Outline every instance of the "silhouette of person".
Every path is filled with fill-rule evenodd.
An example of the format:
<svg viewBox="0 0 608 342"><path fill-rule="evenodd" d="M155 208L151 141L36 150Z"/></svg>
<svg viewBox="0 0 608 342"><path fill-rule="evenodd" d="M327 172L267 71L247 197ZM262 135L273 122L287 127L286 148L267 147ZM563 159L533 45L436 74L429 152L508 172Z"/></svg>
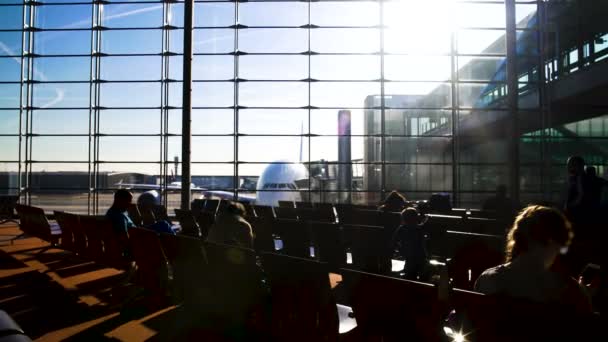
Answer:
<svg viewBox="0 0 608 342"><path fill-rule="evenodd" d="M144 223L144 227L155 231L161 233L175 234L171 227L171 223L163 219L155 217L154 212L156 206L160 204L160 199L158 194L155 190L151 190L143 193L138 197L137 204L141 213Z"/></svg>
<svg viewBox="0 0 608 342"><path fill-rule="evenodd" d="M118 232L126 232L130 228L135 227L135 225L129 216L127 210L131 204L133 199L133 195L129 191L125 189L118 189L114 194L114 200L112 205L107 211L105 217L109 219L112 223L114 229Z"/></svg>
<svg viewBox="0 0 608 342"><path fill-rule="evenodd" d="M426 233L424 229L425 220L421 223L419 213L415 208L407 208L401 212L402 225L396 231L393 237L391 246L397 247L401 256L405 261L405 275L407 279L415 280L424 277L424 273L426 268L427 259L426 242Z"/></svg>
<svg viewBox="0 0 608 342"><path fill-rule="evenodd" d="M401 212L407 204L407 201L405 197L397 191L393 189L378 208L378 210L388 212Z"/></svg>
<svg viewBox="0 0 608 342"><path fill-rule="evenodd" d="M244 218L246 211L243 205L237 202L230 202L223 213L219 217L215 223L211 226L208 238L210 241L225 244L229 244L247 248L253 248L253 242L254 238L251 226Z"/></svg>
<svg viewBox="0 0 608 342"><path fill-rule="evenodd" d="M485 271L480 275L475 284L475 290L487 294L500 294L541 303L561 304L579 313L587 313L591 312L590 300L586 292L576 280L559 271L555 262L558 257L571 242L573 235L570 222L564 215L555 209L542 206L534 205L526 208L518 215L507 237L506 256L506 263Z"/></svg>
<svg viewBox="0 0 608 342"><path fill-rule="evenodd" d="M496 189L495 195L487 199L483 204L482 209L485 211L491 211L495 212L498 216L503 217L513 217L519 208L519 204L518 204L507 196L507 189L505 185L499 185Z"/></svg>

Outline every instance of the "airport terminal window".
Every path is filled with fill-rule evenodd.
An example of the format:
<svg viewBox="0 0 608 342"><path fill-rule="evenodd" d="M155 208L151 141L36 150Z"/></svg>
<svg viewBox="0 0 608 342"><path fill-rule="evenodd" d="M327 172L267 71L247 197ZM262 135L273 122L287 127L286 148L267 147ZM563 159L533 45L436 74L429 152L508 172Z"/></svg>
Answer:
<svg viewBox="0 0 608 342"><path fill-rule="evenodd" d="M192 183L201 188L251 193L254 187L239 189L245 178L255 183L270 163L282 162L325 171L308 173L308 183L261 183L260 190L299 189L312 201L348 201L374 205L387 190L400 189L411 199L424 199L434 192L452 193L460 206L477 206L500 183L507 182L506 138L500 128L508 121L505 1L449 0L347 0L341 1L196 1L193 40ZM0 192L19 190L25 200L52 209L63 203L78 212L101 213L109 202L116 187L158 186L169 209L180 207L177 183L181 172L181 126L184 1L91 1L1 3L0 13L0 173L10 174L10 183L0 183ZM573 16L573 8L553 6L554 1L516 1L519 95L525 123L550 122L539 118L550 115L548 103L538 102L539 84L551 85L567 73L581 72L606 58L606 33L596 32L585 42L570 41L567 34L541 33L545 24L559 31L569 27L557 23ZM559 147L574 152L577 148L591 147L588 158L604 171L606 162L600 148L607 140L604 116L560 124L551 131L533 125L534 141L522 139L522 198L553 197L559 182L558 166L564 162ZM552 14L556 23L539 23L536 13L539 4ZM57 192L35 185L34 179L52 180L56 176ZM82 175L74 185L62 183L61 172ZM350 112L350 133L338 119L339 111ZM351 182L336 179L344 166L352 172ZM579 48L587 52L581 62Z"/></svg>

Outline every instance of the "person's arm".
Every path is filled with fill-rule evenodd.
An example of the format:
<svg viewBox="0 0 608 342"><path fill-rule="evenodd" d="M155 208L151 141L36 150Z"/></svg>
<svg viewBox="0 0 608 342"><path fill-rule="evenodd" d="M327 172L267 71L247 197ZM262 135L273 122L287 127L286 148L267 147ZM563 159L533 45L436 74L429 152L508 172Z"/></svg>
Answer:
<svg viewBox="0 0 608 342"><path fill-rule="evenodd" d="M253 248L253 232L251 227L248 223L242 222L243 223L239 224L239 228L237 232L235 232L235 237L238 242L244 247L249 248Z"/></svg>

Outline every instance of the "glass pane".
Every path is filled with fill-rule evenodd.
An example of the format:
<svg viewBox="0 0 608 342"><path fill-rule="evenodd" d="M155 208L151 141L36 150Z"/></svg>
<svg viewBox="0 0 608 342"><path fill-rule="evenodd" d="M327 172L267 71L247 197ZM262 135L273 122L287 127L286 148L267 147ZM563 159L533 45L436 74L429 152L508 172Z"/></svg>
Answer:
<svg viewBox="0 0 608 342"><path fill-rule="evenodd" d="M316 52L323 53L374 53L380 50L379 30L375 29L357 29L353 28L347 29L316 29L311 31L311 49ZM307 51L305 49L300 51Z"/></svg>
<svg viewBox="0 0 608 342"><path fill-rule="evenodd" d="M506 66L506 58L502 57L465 57L461 56L457 58L458 68L458 74L459 80L490 81L490 80L497 81L506 81L505 76L504 70Z"/></svg>
<svg viewBox="0 0 608 342"><path fill-rule="evenodd" d="M36 27L46 29L63 29L86 28L91 28L92 22L91 11L92 13L92 8L90 4L63 6L54 6L50 5L42 6L38 6L36 12L36 19L35 23Z"/></svg>
<svg viewBox="0 0 608 342"><path fill-rule="evenodd" d="M311 3L311 24L321 26L370 26L379 25L379 5L375 2L360 2L347 1L343 2L317 2Z"/></svg>
<svg viewBox="0 0 608 342"><path fill-rule="evenodd" d="M338 116L339 110L333 109L322 109L316 110L317 109L311 111L311 134L328 135L334 135L339 134L338 127ZM351 135L359 135L364 134L363 127L364 110L360 109L345 109L351 112Z"/></svg>
<svg viewBox="0 0 608 342"><path fill-rule="evenodd" d="M506 108L505 94L506 84L458 84L459 106L464 107L471 107L482 108L490 106L493 108Z"/></svg>
<svg viewBox="0 0 608 342"><path fill-rule="evenodd" d="M220 56L198 55L193 57L192 68L192 76L194 80L226 80L234 78L234 56ZM181 70L176 70L176 73L179 73L179 79L182 79L183 71ZM182 68L182 65L178 66Z"/></svg>
<svg viewBox="0 0 608 342"><path fill-rule="evenodd" d="M101 58L101 65L100 69L101 73L101 79L108 81L115 81L134 80L138 81L157 80L161 80L161 57L157 56L129 56L127 57L105 57Z"/></svg>
<svg viewBox="0 0 608 342"><path fill-rule="evenodd" d="M125 108L146 107L160 107L160 98L157 96L133 96L133 94L160 94L160 83L107 83L101 84L100 95L100 105L104 107L121 107Z"/></svg>
<svg viewBox="0 0 608 342"><path fill-rule="evenodd" d="M439 32L432 31L428 32L423 35L409 34L405 34L403 30L399 29L385 29L385 51L388 53L404 53L430 55L449 54L451 45L451 36L449 32L437 31Z"/></svg>
<svg viewBox="0 0 608 342"><path fill-rule="evenodd" d="M162 46L162 30L121 30L119 31L104 31L102 35L102 52L110 54L145 54L160 53ZM144 44L141 42L147 42ZM90 36L88 38L90 41Z"/></svg>
<svg viewBox="0 0 608 342"><path fill-rule="evenodd" d="M89 84L64 84L58 83L56 84L35 84L33 93L34 105L35 107L46 108L89 108Z"/></svg>
<svg viewBox="0 0 608 342"><path fill-rule="evenodd" d="M328 80L376 80L380 78L380 56L311 56L311 75L313 79Z"/></svg>
<svg viewBox="0 0 608 342"><path fill-rule="evenodd" d="M234 110L220 110L214 109L206 110L203 109L199 110L193 110L192 115L192 134L232 134L234 131ZM181 116L180 121L181 123Z"/></svg>
<svg viewBox="0 0 608 342"><path fill-rule="evenodd" d="M346 108L353 107L363 107L367 96L380 93L380 82L317 82L311 84L311 105L321 107L342 107Z"/></svg>
<svg viewBox="0 0 608 342"><path fill-rule="evenodd" d="M239 161L256 162L261 162L266 163L280 161L289 161L296 162L300 160L300 152L305 161L308 156L308 139L300 137L241 137L239 140Z"/></svg>
<svg viewBox="0 0 608 342"><path fill-rule="evenodd" d="M163 25L163 6L160 4L149 4L106 4L103 8L102 25L111 28L144 28L159 27Z"/></svg>
<svg viewBox="0 0 608 342"><path fill-rule="evenodd" d="M308 24L308 6L306 3L294 2L266 2L253 2L249 3L239 3L239 23L248 26L301 26Z"/></svg>
<svg viewBox="0 0 608 342"><path fill-rule="evenodd" d="M100 111L99 128L100 133L105 134L160 134L160 121L161 115L160 110L138 110L130 109L128 110L104 110Z"/></svg>
<svg viewBox="0 0 608 342"><path fill-rule="evenodd" d="M303 82L255 82L253 83L243 83L239 84L239 105L254 107L299 107L308 105L308 84Z"/></svg>
<svg viewBox="0 0 608 342"><path fill-rule="evenodd" d="M19 110L0 110L0 125L0 134L19 134Z"/></svg>
<svg viewBox="0 0 608 342"><path fill-rule="evenodd" d="M248 134L289 134L296 135L308 133L308 111L295 109L244 109L239 111L239 133Z"/></svg>
<svg viewBox="0 0 608 342"><path fill-rule="evenodd" d="M18 161L19 159L18 146L19 148L19 138L16 136L0 136L0 146L4 146L0 151L0 160L5 161Z"/></svg>
<svg viewBox="0 0 608 342"><path fill-rule="evenodd" d="M192 162L230 162L234 160L234 141L233 137L205 137L197 136L192 138ZM174 148L170 147L170 150L176 149L181 150L181 141L175 141L175 145ZM169 155L177 155L173 153Z"/></svg>
<svg viewBox="0 0 608 342"><path fill-rule="evenodd" d="M537 20L535 20L537 13L536 14L537 9L537 5L533 3L527 4L516 4L516 20L518 28L528 28L537 27Z"/></svg>
<svg viewBox="0 0 608 342"><path fill-rule="evenodd" d="M505 32L502 30L460 30L458 33L458 52L461 54L498 54L502 55L506 54L506 45Z"/></svg>
<svg viewBox="0 0 608 342"><path fill-rule="evenodd" d="M385 133L391 135L420 136L444 136L451 135L451 124L452 110L432 110L410 109L395 109L393 110L385 110ZM381 133L380 131L377 132L368 132L368 134ZM379 115L379 110L376 110L375 116Z"/></svg>
<svg viewBox="0 0 608 342"><path fill-rule="evenodd" d="M34 52L43 55L75 55L79 54L86 55L90 54L91 50L91 31L48 31L46 32L36 32L34 42ZM117 34L116 32L104 32L104 38ZM129 33L121 32L125 37L129 35Z"/></svg>
<svg viewBox="0 0 608 342"><path fill-rule="evenodd" d="M315 137L311 138L311 160L320 160L345 162L348 163L358 159L363 160L363 151L365 138L361 137L341 137L333 136L327 137ZM339 142L346 143L350 140L351 150L351 156L350 160L339 160Z"/></svg>
<svg viewBox="0 0 608 342"><path fill-rule="evenodd" d="M417 137L413 138L407 137L389 137L385 139L386 152L385 154L387 162L396 163L451 163L452 159L452 149L451 138L425 137ZM425 125L420 125L423 130Z"/></svg>
<svg viewBox="0 0 608 342"><path fill-rule="evenodd" d="M385 94L391 94L390 100L385 100L385 106L392 108L448 108L452 106L451 99L451 85L447 83L419 82L390 82L385 84Z"/></svg>
<svg viewBox="0 0 608 342"><path fill-rule="evenodd" d="M271 52L278 53L296 53L303 52L308 50L308 37L307 30L303 29L248 29L239 31L239 50L246 52L253 53Z"/></svg>
<svg viewBox="0 0 608 342"><path fill-rule="evenodd" d="M40 134L89 134L89 109L86 110L37 110L33 111L32 128L33 133Z"/></svg>
<svg viewBox="0 0 608 342"><path fill-rule="evenodd" d="M194 27L217 27L235 25L235 9L233 3L195 3L194 12Z"/></svg>
<svg viewBox="0 0 608 342"><path fill-rule="evenodd" d="M0 56L20 56L22 49L22 32L0 32L0 42L4 43L0 49Z"/></svg>
<svg viewBox="0 0 608 342"><path fill-rule="evenodd" d="M191 169L192 167L193 182L197 185L204 188L223 187L216 179L205 179L204 176L219 176L232 177L234 173L234 164L217 164L192 164Z"/></svg>
<svg viewBox="0 0 608 342"><path fill-rule="evenodd" d="M247 79L270 80L298 80L308 78L308 57L304 56L282 55L272 55L270 56L243 56L239 57L239 77Z"/></svg>
<svg viewBox="0 0 608 342"><path fill-rule="evenodd" d="M2 6L0 14L0 29L21 29L23 26L23 15L22 6Z"/></svg>
<svg viewBox="0 0 608 342"><path fill-rule="evenodd" d="M409 164L402 165L386 165L386 187L389 189L399 189L410 200L419 200L428 199L433 192L450 192L452 188L452 165Z"/></svg>
<svg viewBox="0 0 608 342"><path fill-rule="evenodd" d="M104 136L99 139L99 160L106 161L123 161L152 162L160 160L160 137L121 137Z"/></svg>
<svg viewBox="0 0 608 342"><path fill-rule="evenodd" d="M192 84L192 103L193 107L225 107L234 105L234 83L230 82L215 82L209 83L201 82L197 82Z"/></svg>
<svg viewBox="0 0 608 342"><path fill-rule="evenodd" d="M63 57L59 58L55 57L52 58L38 58L34 59L34 65L35 71L33 74L34 79L38 81L90 81L90 73L91 57Z"/></svg>
<svg viewBox="0 0 608 342"><path fill-rule="evenodd" d="M89 157L89 141L88 137L79 137L68 136L64 137L34 137L31 139L32 149L32 159L39 161L73 161L86 162Z"/></svg>
<svg viewBox="0 0 608 342"><path fill-rule="evenodd" d="M0 84L0 108L20 108L20 84Z"/></svg>
<svg viewBox="0 0 608 342"><path fill-rule="evenodd" d="M157 176L160 170L160 165L156 163L110 163L104 162L99 164L99 173L108 175L102 177L98 188L119 188L118 182L136 184L158 184ZM100 203L100 208L109 208L112 202L112 192L109 192L107 198L107 202L103 203Z"/></svg>
<svg viewBox="0 0 608 342"><path fill-rule="evenodd" d="M416 81L449 81L451 73L451 61L449 56L407 56L387 55L384 60L384 75L386 79L393 80Z"/></svg>
<svg viewBox="0 0 608 342"><path fill-rule="evenodd" d="M19 58L3 57L5 58L0 57L0 82L19 82L21 78L21 62Z"/></svg>
<svg viewBox="0 0 608 342"><path fill-rule="evenodd" d="M461 27L491 27L502 28L506 27L506 22L505 3L459 3L456 7L456 16L457 24Z"/></svg>
<svg viewBox="0 0 608 342"><path fill-rule="evenodd" d="M229 29L196 29L193 33L193 49L194 53L228 53L234 51L234 46L235 30ZM179 46L175 46L171 51L179 52L183 52L183 32L179 30L173 38Z"/></svg>

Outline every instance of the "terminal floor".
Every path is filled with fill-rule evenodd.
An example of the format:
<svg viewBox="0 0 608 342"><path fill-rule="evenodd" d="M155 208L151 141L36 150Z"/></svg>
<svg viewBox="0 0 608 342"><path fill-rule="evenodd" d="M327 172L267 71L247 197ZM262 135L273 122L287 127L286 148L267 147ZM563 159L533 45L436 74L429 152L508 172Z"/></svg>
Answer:
<svg viewBox="0 0 608 342"><path fill-rule="evenodd" d="M104 340L134 341L179 339L172 335L177 329L173 329L180 314L180 308L175 306L165 307L160 309L151 307L139 296L137 288L122 285L126 276L124 272L109 268L105 268L94 263L81 260L69 253L58 249L43 250L48 244L36 238L26 238L15 240L12 245L8 239L21 234L16 224L7 223L0 225L0 308L8 313L32 339L40 341L81 340L93 341ZM333 288L339 281L341 276L331 274L330 278ZM205 340L217 340L214 338L205 338Z"/></svg>

